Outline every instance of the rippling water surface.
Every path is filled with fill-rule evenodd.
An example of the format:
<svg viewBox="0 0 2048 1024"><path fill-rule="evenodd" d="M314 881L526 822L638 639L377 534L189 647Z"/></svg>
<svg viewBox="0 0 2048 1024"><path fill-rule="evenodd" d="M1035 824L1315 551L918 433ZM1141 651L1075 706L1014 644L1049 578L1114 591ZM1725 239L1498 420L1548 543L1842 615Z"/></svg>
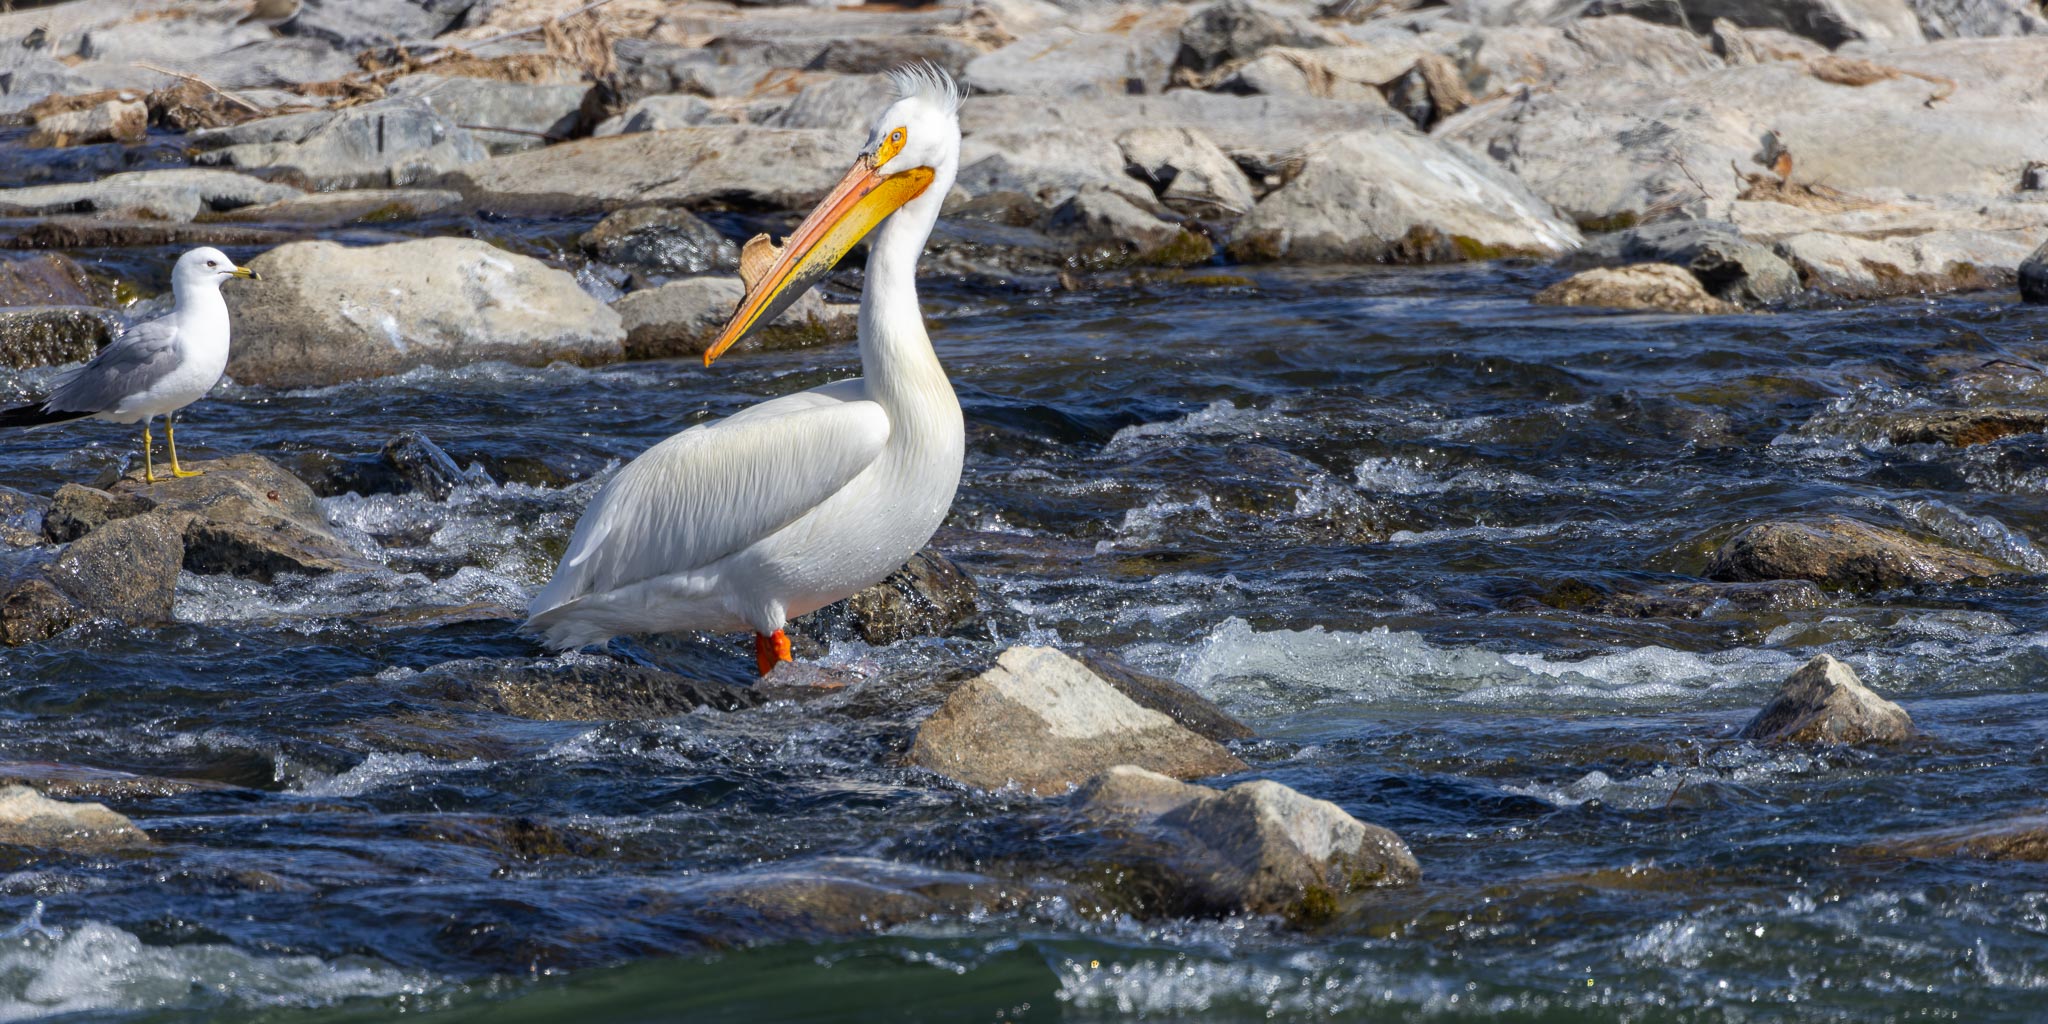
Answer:
<svg viewBox="0 0 2048 1024"><path fill-rule="evenodd" d="M419 427L466 462L549 466L578 483L471 483L442 505L417 495L329 498L329 516L388 573L271 585L187 575L172 628L88 628L0 657L0 755L219 783L187 793L112 800L159 840L143 852L3 855L0 1019L369 1020L434 1009L454 1020L1039 1020L1044 1019L2025 1020L2048 1006L2048 873L2039 865L1885 859L1865 847L1888 834L2040 810L2048 777L2048 615L2037 580L1836 598L1817 610L1629 618L1598 614L1581 598L1696 575L1732 525L1767 515L1830 509L1894 519L2042 572L2048 468L2036 435L1963 450L1886 444L1871 418L1920 405L2042 394L2048 377L1990 359L2039 357L2044 320L1991 296L1695 319L1533 308L1526 298L1556 270L1476 268L1254 273L1246 280L1053 293L928 284L932 333L966 406L970 453L961 495L937 542L980 577L987 620L969 634L875 649L840 643L824 659L870 677L874 690L1027 640L1105 648L1197 688L1259 730L1240 751L1253 769L1404 834L1428 877L1305 935L1259 920L1140 922L1047 894L847 934L730 898L736 884L818 874L928 891L1068 843L1026 799L962 792L893 762L914 707L857 714L862 696L601 725L523 721L428 700L410 681L449 659L536 653L502 621L460 622L404 610L524 602L609 468L686 424L856 371L852 348L598 369L476 367L303 392L232 388L189 412L185 453L371 453L400 428ZM1770 751L1726 739L1790 671L1817 651L1833 652L1910 710L1934 741L1886 750ZM42 493L116 469L134 449L125 427L86 425L10 439L0 458L7 483ZM742 637L637 647L677 671L739 682L750 664Z"/></svg>

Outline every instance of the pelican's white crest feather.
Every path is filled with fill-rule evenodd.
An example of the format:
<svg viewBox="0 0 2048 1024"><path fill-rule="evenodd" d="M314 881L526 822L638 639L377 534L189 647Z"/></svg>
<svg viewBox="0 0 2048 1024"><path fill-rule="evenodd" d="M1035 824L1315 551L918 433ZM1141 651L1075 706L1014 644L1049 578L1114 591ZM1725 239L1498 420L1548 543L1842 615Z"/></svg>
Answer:
<svg viewBox="0 0 2048 1024"><path fill-rule="evenodd" d="M947 73L928 61L917 61L899 66L887 72L887 77L895 89L898 100L921 99L949 115L957 115L963 96L960 88Z"/></svg>

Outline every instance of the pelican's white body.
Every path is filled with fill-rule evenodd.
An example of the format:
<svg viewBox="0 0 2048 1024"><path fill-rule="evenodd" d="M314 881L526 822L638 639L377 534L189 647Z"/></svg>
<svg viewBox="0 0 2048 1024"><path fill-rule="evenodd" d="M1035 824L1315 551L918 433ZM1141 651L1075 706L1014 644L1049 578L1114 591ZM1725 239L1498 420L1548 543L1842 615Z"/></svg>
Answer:
<svg viewBox="0 0 2048 1024"><path fill-rule="evenodd" d="M914 286L915 265L957 171L959 138L953 110L906 95L883 118L908 117L918 149L898 157L934 167L930 187L889 216L873 234L859 319L859 339L864 376L778 398L672 436L625 465L589 505L553 578L529 606L528 628L543 630L550 646L580 647L619 635L694 630L774 634L793 618L848 597L897 569L929 540L951 505L965 456L963 422L958 402L925 332Z"/></svg>

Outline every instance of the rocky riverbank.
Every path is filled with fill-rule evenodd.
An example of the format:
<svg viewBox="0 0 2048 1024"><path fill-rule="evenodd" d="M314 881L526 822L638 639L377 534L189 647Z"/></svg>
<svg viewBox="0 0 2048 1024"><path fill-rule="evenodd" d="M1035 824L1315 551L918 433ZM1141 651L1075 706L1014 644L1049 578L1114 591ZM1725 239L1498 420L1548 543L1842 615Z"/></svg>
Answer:
<svg viewBox="0 0 2048 1024"><path fill-rule="evenodd" d="M485 235L462 255L391 248L359 273L340 273L333 254L284 247L267 259L302 269L299 279L235 297L245 322L238 380L322 383L487 355L536 364L688 355L731 299L732 241L758 229L782 230L832 182L886 88L874 74L907 59L935 62L966 84L963 167L926 271L1033 288L1100 285L1231 263L1518 260L1682 267L1693 282L1642 269L1546 292L1543 301L1720 314L1825 296L1854 298L2024 286L2021 264L2048 239L2048 155L2032 125L2048 116L2033 70L2048 62L2048 21L2022 0L1955 8L1929 0L1783 5L1293 3L1244 0L1111 6L980 0L895 9L611 2L586 11L568 2L311 4L281 34L202 0L82 1L0 15L8 72L0 112L31 133L0 197L0 245L94 249L201 243L267 250L321 231L355 246L442 234ZM48 309L0 324L11 360L90 342L97 326ZM421 326L342 312L390 293L461 311L420 347L390 353L384 335ZM586 219L615 214L578 241L492 238L492 220ZM779 344L844 337L845 314L814 303L784 315ZM302 341L306 305L340 319ZM468 320L524 319L519 330L468 330ZM507 245L563 273L488 251Z"/></svg>

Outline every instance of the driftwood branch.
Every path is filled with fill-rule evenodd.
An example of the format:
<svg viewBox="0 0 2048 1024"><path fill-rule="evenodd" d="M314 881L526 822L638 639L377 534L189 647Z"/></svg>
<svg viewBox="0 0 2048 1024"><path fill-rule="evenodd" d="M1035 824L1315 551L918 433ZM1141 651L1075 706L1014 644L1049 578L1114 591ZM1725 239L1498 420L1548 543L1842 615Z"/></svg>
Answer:
<svg viewBox="0 0 2048 1024"><path fill-rule="evenodd" d="M191 82L198 85L252 113L260 114L266 112L264 108L208 81L196 75L159 66L146 61L135 61L132 66L149 71Z"/></svg>

